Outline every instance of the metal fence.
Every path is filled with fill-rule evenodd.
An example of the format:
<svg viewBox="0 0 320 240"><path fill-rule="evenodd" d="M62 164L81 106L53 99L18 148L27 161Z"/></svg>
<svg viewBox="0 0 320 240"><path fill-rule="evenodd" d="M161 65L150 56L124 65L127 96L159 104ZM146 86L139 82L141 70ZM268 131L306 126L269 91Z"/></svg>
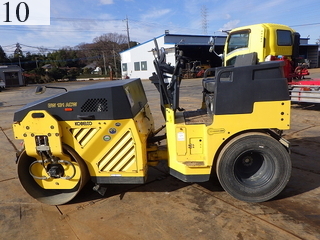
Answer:
<svg viewBox="0 0 320 240"><path fill-rule="evenodd" d="M289 90L292 103L293 102L297 102L316 103L320 103L320 86L310 85L292 85Z"/></svg>

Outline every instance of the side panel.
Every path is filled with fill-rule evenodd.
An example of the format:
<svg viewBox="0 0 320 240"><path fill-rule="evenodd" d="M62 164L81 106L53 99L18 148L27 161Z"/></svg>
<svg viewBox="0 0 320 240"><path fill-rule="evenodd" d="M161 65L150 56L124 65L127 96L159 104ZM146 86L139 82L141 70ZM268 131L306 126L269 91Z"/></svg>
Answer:
<svg viewBox="0 0 320 240"><path fill-rule="evenodd" d="M76 126L74 121L66 122L61 123L64 133L63 142L72 144L72 148L84 159L88 167L90 175L94 181L101 183L143 183L147 172L146 141L149 134L154 129L153 119L148 105L133 119L100 121L92 121L92 126L84 126L80 127Z"/></svg>
<svg viewBox="0 0 320 240"><path fill-rule="evenodd" d="M93 180L103 183L143 183L145 179L147 171L146 144L147 137L154 128L153 119L148 105L145 105L139 113L132 119L109 120L63 121L58 121L45 111L31 111L23 121L14 124L14 134L17 139L24 139L27 154L41 161L41 157L36 150L36 144L35 139L37 135L48 136L50 149L53 155L62 159L65 157L62 150L62 144L66 144L76 151L86 164ZM44 114L43 118L33 118L33 114Z"/></svg>
<svg viewBox="0 0 320 240"><path fill-rule="evenodd" d="M45 145L41 140L43 136L46 136L51 148L51 152L55 154L56 157L63 158L67 157L63 152L61 138L63 135L61 127L58 121L51 115L46 111L30 111L25 117L22 122L17 122L13 124L14 135L16 139L23 139L25 148L28 156L36 158L41 160L37 150L37 140L40 144Z"/></svg>
<svg viewBox="0 0 320 240"><path fill-rule="evenodd" d="M170 109L167 109L167 135L169 158L169 163L170 173L176 177L184 181L207 181L211 173L212 166L215 165L213 161L217 154L220 146L226 142L235 135L241 132L249 130L262 130L272 128L285 129L289 129L290 125L290 100L285 101L263 102L258 102L254 103L253 112L246 114L236 114L214 115L213 123L207 126L203 124L193 125L186 125L183 123L176 123L172 121L174 114ZM185 143L187 147L186 155L182 155L179 148L182 139ZM184 138L182 138L180 129L184 129Z"/></svg>

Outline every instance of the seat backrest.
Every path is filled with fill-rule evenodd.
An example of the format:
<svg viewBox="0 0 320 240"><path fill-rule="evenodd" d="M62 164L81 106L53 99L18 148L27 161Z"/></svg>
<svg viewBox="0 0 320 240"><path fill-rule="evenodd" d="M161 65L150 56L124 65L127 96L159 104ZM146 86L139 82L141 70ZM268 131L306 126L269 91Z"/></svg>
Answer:
<svg viewBox="0 0 320 240"><path fill-rule="evenodd" d="M234 67L238 67L252 65L256 65L257 63L257 53L255 52L250 53L237 56L235 62Z"/></svg>
<svg viewBox="0 0 320 240"><path fill-rule="evenodd" d="M284 61L271 61L262 64L250 65L240 67L226 68L222 68L216 74L215 90L214 111L214 115L235 114L247 114L253 112L255 102L261 102L284 101L290 100L287 82L283 72ZM223 76L232 76L228 79Z"/></svg>

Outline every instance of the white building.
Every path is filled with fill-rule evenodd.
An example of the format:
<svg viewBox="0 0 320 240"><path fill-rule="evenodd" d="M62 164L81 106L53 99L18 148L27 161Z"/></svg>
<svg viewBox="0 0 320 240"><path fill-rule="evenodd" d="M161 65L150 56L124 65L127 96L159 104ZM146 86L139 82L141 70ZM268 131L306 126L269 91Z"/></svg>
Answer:
<svg viewBox="0 0 320 240"><path fill-rule="evenodd" d="M144 43L120 53L121 58L122 78L126 78L127 75L130 78L135 78L148 79L152 74L155 70L153 63L154 57L152 49L156 48L153 39ZM164 41L164 34L156 39L158 43L159 48L163 47L166 49L170 48L174 48L175 44L166 44ZM174 66L175 58L174 51L170 51L166 56L167 62L171 62Z"/></svg>
<svg viewBox="0 0 320 240"><path fill-rule="evenodd" d="M165 34L156 38L159 48L165 48L167 53L166 58L166 62L171 64L173 67L175 64L175 53L178 49L183 51L183 55L189 58L190 61L199 61L203 63L210 62L211 67L217 66L221 66L221 59L209 52L209 46L208 42L211 36L206 36L170 34L167 31ZM153 39L148 41L120 53L121 59L121 64L122 78L126 78L126 76L130 78L135 78L148 79L155 70L153 63L154 57L152 49L156 47ZM216 42L216 50L218 53L222 53L224 44L226 37L222 36L218 36Z"/></svg>

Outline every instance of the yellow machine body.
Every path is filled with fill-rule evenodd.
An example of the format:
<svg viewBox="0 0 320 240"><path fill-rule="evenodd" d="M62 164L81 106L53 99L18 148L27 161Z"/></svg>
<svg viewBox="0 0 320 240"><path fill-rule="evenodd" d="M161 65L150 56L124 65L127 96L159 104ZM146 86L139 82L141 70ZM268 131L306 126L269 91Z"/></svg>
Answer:
<svg viewBox="0 0 320 240"><path fill-rule="evenodd" d="M247 114L217 115L213 117L212 123L208 125L204 123L200 124L186 124L182 113L175 113L171 110L167 108L167 137L169 156L169 167L175 171L177 176L188 181L200 179L202 174L204 179L208 179L219 153L219 149L231 138L241 133L248 131L256 132L270 128L284 129L290 129L290 109L291 105L290 101L277 101L275 102L260 102L254 104L253 113Z"/></svg>
<svg viewBox="0 0 320 240"><path fill-rule="evenodd" d="M88 167L89 173L92 178L101 178L102 182L104 177L117 178L124 178L129 177L137 180L132 180L132 182L143 182L146 176L147 168L146 140L150 133L153 127L152 117L148 105L133 119L129 119L102 121L98 120L88 121L58 121L45 111L30 111L23 121L13 125L14 132L16 139L23 139L27 155L41 161L41 156L37 150L35 136L47 136L48 138L52 155L67 160L71 159L63 152L62 145L66 144L76 151L78 155L82 158ZM75 184L71 184L81 176L76 175L72 180L56 179L36 180L42 187L50 189L73 188ZM39 163L32 166L31 171L38 176L44 176L46 173L42 165ZM42 118L32 118L33 114L43 114ZM71 167L65 169L67 176L72 174L67 171L72 171ZM76 170L77 174L80 171Z"/></svg>
<svg viewBox="0 0 320 240"><path fill-rule="evenodd" d="M166 158L171 175L185 182L201 182L208 181L211 173L217 171L220 184L234 197L246 201L265 201L277 195L285 186L290 176L291 168L288 152L289 145L281 136L281 131L290 128L290 101L286 80L283 73L283 62L276 61L262 64L242 65L240 61L246 63L257 55L251 54L236 59L240 62L237 67L223 67L215 69L215 78L203 79L203 99L202 108L195 111L187 111L179 112L179 78L179 57L175 68L161 63L163 56L154 61L159 81L155 83L160 95L161 108L165 118L166 135L156 136L161 130L154 130L154 122L140 78L94 84L30 104L15 113L13 128L15 139L23 139L25 147L18 157L18 173L21 184L31 196L42 202L53 205L66 203L75 197L89 178L95 183L98 192L101 184L140 184L145 183L148 171L148 165L154 165L158 161ZM161 66L167 72L172 72L172 84L165 84ZM160 147L159 141L167 139L167 148ZM240 149L241 141L245 143ZM238 151L238 155L232 155Z"/></svg>

